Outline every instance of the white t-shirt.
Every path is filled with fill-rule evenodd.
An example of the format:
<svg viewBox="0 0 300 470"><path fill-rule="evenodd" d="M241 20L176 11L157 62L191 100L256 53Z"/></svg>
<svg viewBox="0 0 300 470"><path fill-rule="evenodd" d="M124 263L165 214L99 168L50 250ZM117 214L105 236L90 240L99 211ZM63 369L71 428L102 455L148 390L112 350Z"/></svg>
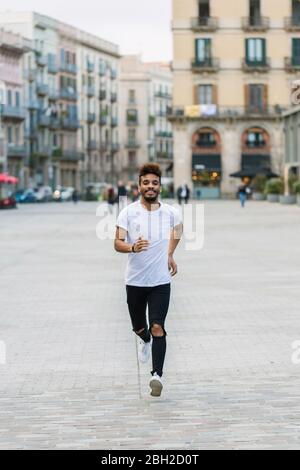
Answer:
<svg viewBox="0 0 300 470"><path fill-rule="evenodd" d="M149 240L149 246L147 250L139 253L129 253L125 279L127 285L142 287L153 287L159 285L166 284L171 282L171 277L168 266L168 249L171 230L182 222L181 215L178 210L167 204L161 203L159 209L153 211L149 211L143 207L140 201L138 201L129 205L121 211L117 220L117 226L127 231L127 242L133 244L142 236L144 240Z"/></svg>

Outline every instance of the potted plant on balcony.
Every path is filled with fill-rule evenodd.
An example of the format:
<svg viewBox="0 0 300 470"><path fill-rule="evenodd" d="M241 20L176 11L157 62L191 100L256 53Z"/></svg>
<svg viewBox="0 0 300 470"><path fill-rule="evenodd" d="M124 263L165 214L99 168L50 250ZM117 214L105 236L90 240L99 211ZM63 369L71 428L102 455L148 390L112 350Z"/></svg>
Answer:
<svg viewBox="0 0 300 470"><path fill-rule="evenodd" d="M288 181L288 183L289 193L280 196L280 203L286 205L296 204L297 199L296 194L294 188L295 183L299 180L298 179L296 175L291 175Z"/></svg>
<svg viewBox="0 0 300 470"><path fill-rule="evenodd" d="M297 203L300 207L300 181L298 181L294 183L293 187L294 193L296 196Z"/></svg>
<svg viewBox="0 0 300 470"><path fill-rule="evenodd" d="M284 184L282 179L280 178L273 178L269 180L268 180L265 187L265 193L267 196L267 200L270 202L279 202L279 196L283 194L284 190Z"/></svg>
<svg viewBox="0 0 300 470"><path fill-rule="evenodd" d="M255 177L252 181L251 186L253 193L252 198L257 201L261 201L266 199L266 195L264 193L265 188L267 180L266 176L264 175L259 174L255 176Z"/></svg>

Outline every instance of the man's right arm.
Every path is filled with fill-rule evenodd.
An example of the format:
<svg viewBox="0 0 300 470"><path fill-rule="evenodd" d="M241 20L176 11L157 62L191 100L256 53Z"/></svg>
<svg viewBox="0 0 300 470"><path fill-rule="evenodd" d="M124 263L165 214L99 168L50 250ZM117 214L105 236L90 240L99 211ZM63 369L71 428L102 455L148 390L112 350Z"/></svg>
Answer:
<svg viewBox="0 0 300 470"><path fill-rule="evenodd" d="M131 252L138 253L147 250L148 246L149 246L149 242L141 237L140 236L136 243L132 244L128 243L125 241L127 237L127 231L121 227L117 227L116 230L115 240L114 243L114 247L117 252L124 253L133 253Z"/></svg>

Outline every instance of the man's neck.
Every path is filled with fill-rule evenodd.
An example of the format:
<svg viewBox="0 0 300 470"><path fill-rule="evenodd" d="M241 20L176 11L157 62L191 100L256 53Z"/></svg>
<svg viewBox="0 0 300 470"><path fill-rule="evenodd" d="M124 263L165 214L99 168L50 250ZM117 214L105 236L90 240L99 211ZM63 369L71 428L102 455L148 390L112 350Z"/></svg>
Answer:
<svg viewBox="0 0 300 470"><path fill-rule="evenodd" d="M153 211L158 210L161 204L160 203L158 200L151 202L147 202L142 196L141 199L141 204L149 211Z"/></svg>

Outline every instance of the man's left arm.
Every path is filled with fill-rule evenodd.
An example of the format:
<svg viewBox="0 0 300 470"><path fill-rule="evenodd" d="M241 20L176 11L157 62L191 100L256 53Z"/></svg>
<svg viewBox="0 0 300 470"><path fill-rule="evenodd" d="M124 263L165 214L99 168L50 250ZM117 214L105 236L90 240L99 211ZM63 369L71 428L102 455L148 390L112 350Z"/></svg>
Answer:
<svg viewBox="0 0 300 470"><path fill-rule="evenodd" d="M178 270L177 265L174 259L174 253L177 247L182 236L183 230L183 225L184 224L180 223L172 229L170 237L168 252L168 265L171 272L171 276L175 276L177 274Z"/></svg>

